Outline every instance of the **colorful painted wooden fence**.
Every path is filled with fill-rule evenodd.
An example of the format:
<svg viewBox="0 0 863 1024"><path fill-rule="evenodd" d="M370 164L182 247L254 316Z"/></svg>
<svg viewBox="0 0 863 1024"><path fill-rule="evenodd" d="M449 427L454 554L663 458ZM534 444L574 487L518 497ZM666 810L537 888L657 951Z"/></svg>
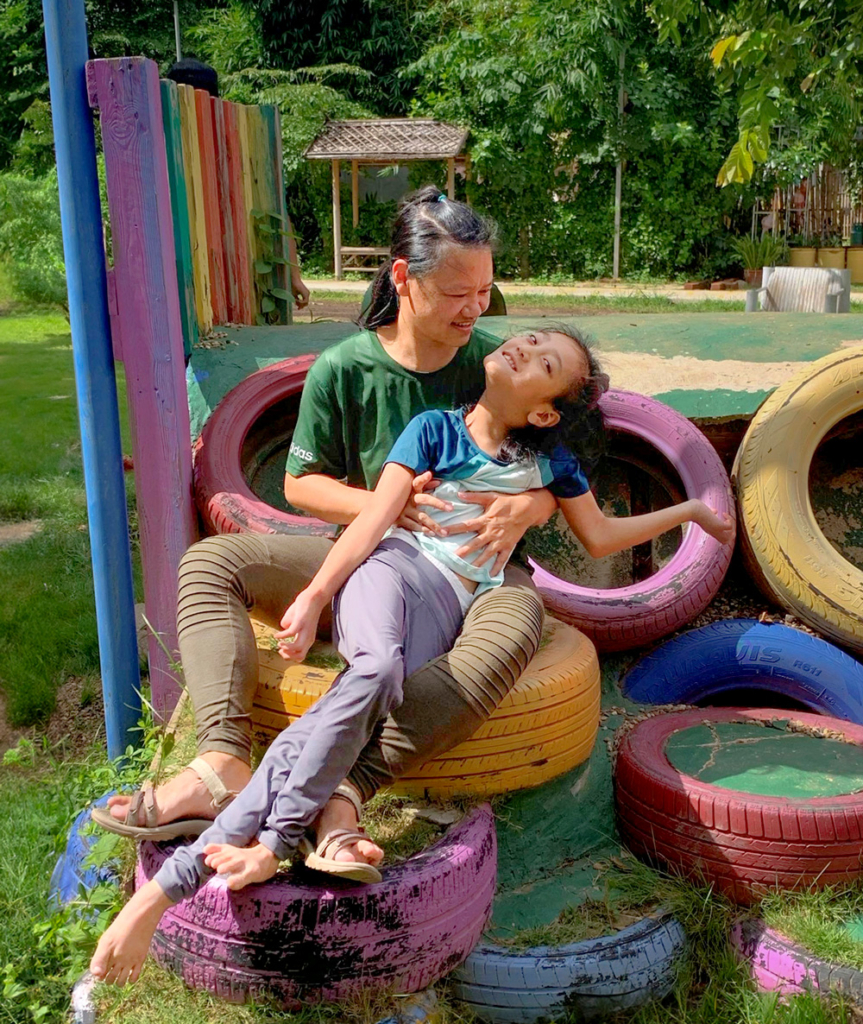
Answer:
<svg viewBox="0 0 863 1024"><path fill-rule="evenodd" d="M279 118L277 108L236 105L187 86L159 80L156 63L139 57L93 60L86 65L89 103L100 113L114 260L107 276L114 356L124 362L131 422L147 619L152 629L148 650L153 703L161 715L169 714L180 691L175 675L177 570L182 554L196 538L197 524L192 495L190 428L185 378L185 360L200 337L225 323L290 322Z"/></svg>

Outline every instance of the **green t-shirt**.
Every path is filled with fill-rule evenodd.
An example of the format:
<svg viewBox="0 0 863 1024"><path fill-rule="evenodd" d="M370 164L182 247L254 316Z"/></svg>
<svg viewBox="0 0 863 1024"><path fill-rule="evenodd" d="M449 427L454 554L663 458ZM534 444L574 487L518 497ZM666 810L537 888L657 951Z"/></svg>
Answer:
<svg viewBox="0 0 863 1024"><path fill-rule="evenodd" d="M501 344L501 339L475 328L467 345L457 351L450 363L435 372L423 373L405 369L388 354L373 331L362 331L325 350L310 368L303 391L285 472L296 478L305 474L323 474L366 489L373 489L393 444L414 416L428 409L454 409L478 399L485 386L483 359Z"/></svg>

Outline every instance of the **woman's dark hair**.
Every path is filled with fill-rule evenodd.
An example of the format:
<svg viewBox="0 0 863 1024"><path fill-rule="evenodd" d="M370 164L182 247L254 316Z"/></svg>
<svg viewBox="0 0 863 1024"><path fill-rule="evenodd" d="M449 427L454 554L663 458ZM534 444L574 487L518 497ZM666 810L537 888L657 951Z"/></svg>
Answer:
<svg viewBox="0 0 863 1024"><path fill-rule="evenodd" d="M180 84L186 84L205 91L215 97L219 97L218 74L212 66L193 58L184 58L173 63L166 72L166 77Z"/></svg>
<svg viewBox="0 0 863 1024"><path fill-rule="evenodd" d="M561 415L558 424L550 428L541 428L530 425L512 430L501 448L501 459L515 461L531 455L542 454L550 457L559 446L577 455L584 471L590 473L604 453L606 438L603 416L598 403L602 395L609 387L609 377L603 372L586 336L576 328L559 323L543 322L540 327L534 328L536 332L561 334L571 339L584 355L587 365L587 374L574 380L570 390L554 400L554 406Z"/></svg>
<svg viewBox="0 0 863 1024"><path fill-rule="evenodd" d="M494 248L495 226L464 203L448 199L436 186L429 185L406 196L401 205L393 226L389 259L382 264L373 280L371 300L368 307L361 315L358 322L361 327L372 330L396 321L400 302L390 275L394 259L406 259L412 276L421 278L433 272L443 260L449 247Z"/></svg>

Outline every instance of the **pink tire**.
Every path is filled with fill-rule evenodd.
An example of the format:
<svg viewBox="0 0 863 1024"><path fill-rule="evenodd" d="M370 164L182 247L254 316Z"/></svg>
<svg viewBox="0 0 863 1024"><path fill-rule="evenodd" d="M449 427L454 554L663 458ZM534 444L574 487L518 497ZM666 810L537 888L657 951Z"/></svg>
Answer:
<svg viewBox="0 0 863 1024"><path fill-rule="evenodd" d="M614 651L644 645L666 636L696 617L713 599L727 571L732 553L730 546L720 544L695 525L685 528L683 541L671 560L648 580L627 587L605 590L578 586L562 580L534 563L534 578L547 610L587 634L601 651ZM735 517L735 504L728 476L711 442L686 417L652 398L620 390L611 390L602 397L601 406L608 430L634 435L648 442L667 459L679 474L687 499L698 498L721 513Z"/></svg>
<svg viewBox="0 0 863 1024"><path fill-rule="evenodd" d="M195 446L194 457L194 486L196 503L210 534L239 533L271 533L335 535L337 527L314 518L282 511L268 504L252 492L243 471L243 448L249 433L260 418L276 404L295 396L297 407L308 370L316 358L313 353L281 361L253 373L224 396L207 422Z"/></svg>
<svg viewBox="0 0 863 1024"><path fill-rule="evenodd" d="M484 804L470 813L435 844L404 863L385 870L381 884L360 885L323 876L300 866L267 882L233 894L217 879L210 879L193 897L174 906L163 917L150 949L157 962L179 974L190 988L208 990L233 1003L271 999L292 1010L305 1002L337 1001L369 991L415 992L425 988L462 962L477 943L490 914L496 879L496 836L491 806ZM136 881L139 886L153 876L174 847L144 842L140 847Z"/></svg>
<svg viewBox="0 0 863 1024"><path fill-rule="evenodd" d="M808 991L840 993L863 1006L863 971L823 960L758 920L747 919L734 926L731 937L734 948L750 966L752 978L760 990L776 992L784 996L796 995Z"/></svg>

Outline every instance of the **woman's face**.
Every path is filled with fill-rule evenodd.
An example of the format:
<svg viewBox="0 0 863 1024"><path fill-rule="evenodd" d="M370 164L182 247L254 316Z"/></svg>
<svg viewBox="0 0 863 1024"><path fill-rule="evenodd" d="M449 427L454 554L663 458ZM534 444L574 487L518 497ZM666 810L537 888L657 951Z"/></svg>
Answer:
<svg viewBox="0 0 863 1024"><path fill-rule="evenodd" d="M493 279L493 265L491 251L486 248L474 249L451 247L443 260L433 273L419 279L410 274L405 261L396 259L393 266L393 279L400 297L399 324L410 328L417 340L458 348L467 344L476 321L488 307Z"/></svg>

